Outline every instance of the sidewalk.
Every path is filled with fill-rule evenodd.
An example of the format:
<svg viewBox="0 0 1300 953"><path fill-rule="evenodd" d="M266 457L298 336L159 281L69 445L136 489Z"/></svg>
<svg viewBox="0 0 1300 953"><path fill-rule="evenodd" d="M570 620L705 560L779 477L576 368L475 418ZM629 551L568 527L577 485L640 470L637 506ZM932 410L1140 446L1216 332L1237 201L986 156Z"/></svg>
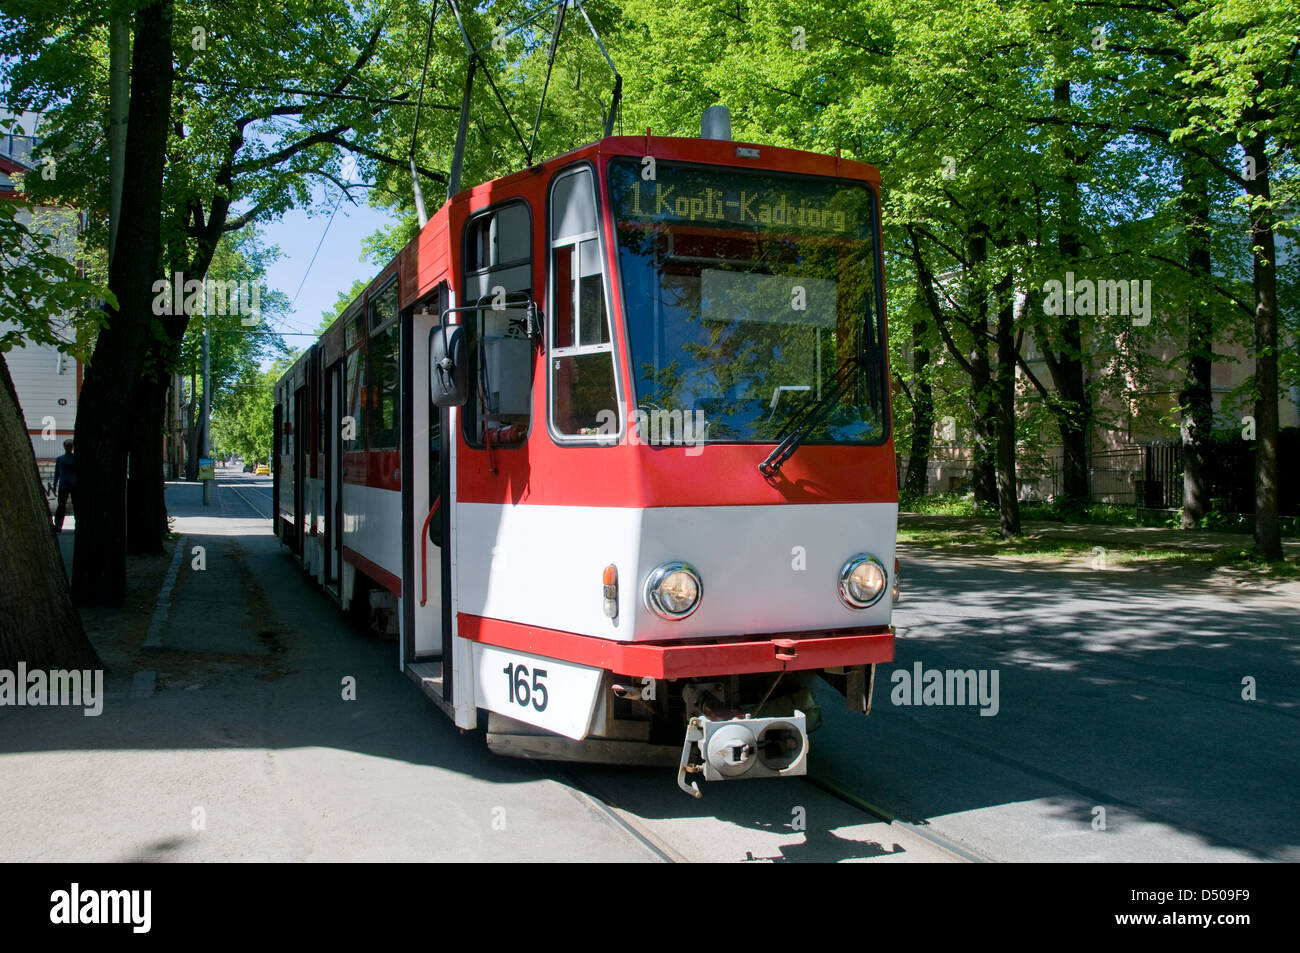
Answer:
<svg viewBox="0 0 1300 953"><path fill-rule="evenodd" d="M167 488L169 514L174 517L173 530L178 537L142 649L191 655L215 659L227 655L262 657L274 654L273 625L267 614L267 599L244 557L246 546L259 537L264 541L271 535L270 520L258 518L218 479L211 489L211 505L202 505L202 484L169 481Z"/></svg>
<svg viewBox="0 0 1300 953"><path fill-rule="evenodd" d="M646 861L655 856L625 831L599 821L585 802L528 763L490 755L479 735L464 735L435 709L399 669L395 643L350 630L333 602L308 582L274 536L263 503L270 484L219 471L210 506L204 508L200 484L167 483L167 500L176 536L163 556L129 558L126 606L82 611L88 634L107 666L101 715L86 718L81 707L2 707L0 719L0 862L227 861ZM66 560L71 561L74 523L70 518L59 541Z"/></svg>
<svg viewBox="0 0 1300 953"><path fill-rule="evenodd" d="M122 689L122 680L129 678L129 691L137 695L150 693L160 677L174 687L183 687L202 670L227 670L241 663L271 661L276 649L265 610L265 598L244 560L241 537L271 534L269 520L256 519L232 492L213 481L210 506L202 505L202 483L166 481L166 496L173 534L161 556L128 557L128 591L124 614L122 610L82 610L88 635L108 667L109 692ZM70 515L57 539L70 577L72 570L76 519ZM279 668L270 664L265 674L274 676Z"/></svg>

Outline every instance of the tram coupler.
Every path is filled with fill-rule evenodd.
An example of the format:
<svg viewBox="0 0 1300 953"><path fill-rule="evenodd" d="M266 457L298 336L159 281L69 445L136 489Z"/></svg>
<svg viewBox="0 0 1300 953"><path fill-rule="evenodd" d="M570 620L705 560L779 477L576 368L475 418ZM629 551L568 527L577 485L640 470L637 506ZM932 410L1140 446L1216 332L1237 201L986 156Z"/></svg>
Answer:
<svg viewBox="0 0 1300 953"><path fill-rule="evenodd" d="M809 746L805 714L796 710L792 716L712 719L702 714L690 718L685 735L678 775L678 784L683 791L697 798L702 796L696 781L687 781L687 774L701 774L710 781L806 775Z"/></svg>

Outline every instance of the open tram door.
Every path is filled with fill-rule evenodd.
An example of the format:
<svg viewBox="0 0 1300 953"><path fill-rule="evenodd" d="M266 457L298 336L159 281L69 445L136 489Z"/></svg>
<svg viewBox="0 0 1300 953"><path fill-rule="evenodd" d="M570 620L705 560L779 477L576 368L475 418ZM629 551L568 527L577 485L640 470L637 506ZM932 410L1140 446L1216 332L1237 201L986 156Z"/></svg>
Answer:
<svg viewBox="0 0 1300 953"><path fill-rule="evenodd" d="M324 546L322 582L337 596L340 590L342 539L342 425L344 401L344 362L339 360L330 364L326 369L322 404L324 408L324 453L323 488Z"/></svg>
<svg viewBox="0 0 1300 953"><path fill-rule="evenodd" d="M430 339L443 332L441 320L454 301L445 281L403 313L401 350L403 405L411 410L404 418L402 440L402 523L404 537L413 543L404 548L403 585L400 664L434 702L462 728L475 728L476 713L471 686L462 683L470 674L463 640L456 639L452 614L452 515L454 508L454 470L456 407L434 405L430 387Z"/></svg>
<svg viewBox="0 0 1300 953"><path fill-rule="evenodd" d="M272 445L272 524L274 533L284 544L283 534L281 529L280 504L282 465L282 449L284 437L282 431L285 414L281 394L281 387L277 384L274 393Z"/></svg>
<svg viewBox="0 0 1300 953"><path fill-rule="evenodd" d="M307 500L306 489L308 471L308 444L310 431L307 425L309 404L309 388L304 384L295 389L293 396L293 413L291 427L293 454L293 472L294 476L292 505L293 509L292 549L300 558L304 557L305 530L306 526L305 517Z"/></svg>

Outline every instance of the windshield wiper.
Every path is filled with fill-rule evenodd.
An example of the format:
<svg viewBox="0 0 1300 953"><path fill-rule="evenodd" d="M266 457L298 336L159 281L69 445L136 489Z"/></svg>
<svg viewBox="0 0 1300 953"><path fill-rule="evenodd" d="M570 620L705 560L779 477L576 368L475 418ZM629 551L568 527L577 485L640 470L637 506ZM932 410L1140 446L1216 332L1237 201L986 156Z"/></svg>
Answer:
<svg viewBox="0 0 1300 953"><path fill-rule="evenodd" d="M838 404L842 397L852 387L858 372L867 368L868 360L862 356L850 359L841 365L830 385L821 398L805 404L803 410L790 418L779 433L785 435L765 460L757 466L765 477L775 476L808 436Z"/></svg>

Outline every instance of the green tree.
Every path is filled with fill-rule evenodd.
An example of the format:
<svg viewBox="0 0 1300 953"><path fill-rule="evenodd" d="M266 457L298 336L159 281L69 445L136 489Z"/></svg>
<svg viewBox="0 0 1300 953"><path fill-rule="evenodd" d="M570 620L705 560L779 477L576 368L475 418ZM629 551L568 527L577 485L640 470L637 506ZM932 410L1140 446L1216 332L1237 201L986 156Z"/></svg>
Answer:
<svg viewBox="0 0 1300 953"><path fill-rule="evenodd" d="M123 595L127 521L122 506L128 450L133 476L129 507L133 551L157 549L164 529L160 432L166 383L190 317L184 313L155 320L142 293L158 276L179 274L182 281L204 278L222 235L309 201L313 176L350 193L339 171L347 149L367 161L405 168L405 161L367 146L386 107L411 99L410 81L367 68L378 55L391 9L358 9L342 1L198 3L173 11L170 0L161 0L135 13L133 82L122 234L133 236L114 260L116 289L130 272L133 291L117 295L125 310L102 336L88 379L78 438L88 445L87 470L93 491L74 566L74 591L87 603L119 603ZM91 213L90 240L106 246L106 137L85 135L107 116L105 73L108 21L135 10L130 0L108 4L7 4L17 15L0 26L0 74L14 106L44 111L51 131L46 142L61 171L39 197L57 199Z"/></svg>
<svg viewBox="0 0 1300 953"><path fill-rule="evenodd" d="M1171 345L1186 370L1186 385L1174 404L1186 421L1188 509L1192 523L1204 493L1197 433L1208 432L1213 342L1232 338L1240 322L1239 233L1225 188L1249 190L1229 147L1266 123L1268 143L1256 149L1253 208L1262 209L1267 187L1292 189L1296 98L1291 93L1297 14L1287 3L1204 2L1159 4L1039 2L906 4L887 0L862 11L824 2L704 0L687 4L625 0L613 49L629 91L628 126L691 136L701 109L718 101L732 106L735 137L826 152L838 148L883 170L890 293L896 331L915 323L913 302L920 300L927 325L943 342L947 360L966 371L980 497L997 497L1006 529L1012 524L1018 430L1037 411L1015 410L1015 389L1028 385L1054 418L1064 454L1064 496L1077 502L1087 497L1090 446L1098 436L1127 426L1126 405L1165 378ZM1045 314L1043 284L1072 272L1091 279L1150 280L1159 297L1146 325L1125 314ZM909 407L923 380L896 349L894 365ZM1269 346L1260 346L1256 382L1271 394ZM1257 215L1251 245L1264 250L1267 229ZM1022 345L1031 340L1043 363L1027 361ZM1259 460L1268 460L1270 441L1262 439ZM924 343L925 327L909 336Z"/></svg>
<svg viewBox="0 0 1300 953"><path fill-rule="evenodd" d="M1194 113L1178 136L1229 135L1241 145L1245 165L1238 179L1242 187L1240 200L1246 211L1252 262L1254 379L1256 440L1255 465L1255 547L1258 554L1268 560L1282 559L1279 513L1278 430L1279 316L1276 232L1289 226L1282 209L1295 209L1296 176L1286 168L1294 159L1300 116L1294 85L1295 60L1300 53L1300 10L1285 0L1266 2L1223 0L1189 5L1190 67L1179 77L1195 90Z"/></svg>
<svg viewBox="0 0 1300 953"><path fill-rule="evenodd" d="M119 230L125 240L109 264L109 285L119 305L99 335L83 381L76 423L79 476L78 530L74 547L73 595L81 605L120 605L126 594L126 474L132 418L122 412L132 405L133 393L145 363L152 322L153 284L162 244L163 171L171 108L172 3L161 0L136 11L132 55L132 79Z"/></svg>
<svg viewBox="0 0 1300 953"><path fill-rule="evenodd" d="M225 450L237 453L246 460L263 462L270 459L273 437L272 431L274 386L289 366L288 361L280 361L267 370L244 366L238 377L223 391L219 408L214 410L212 425L213 436Z"/></svg>
<svg viewBox="0 0 1300 953"><path fill-rule="evenodd" d="M202 343L204 331L208 332L212 415L214 420L227 412L227 403L234 393L256 377L262 364L283 358L290 352L275 328L287 312L289 301L283 292L267 289L259 294L260 312L255 318L237 313L193 315L183 338L175 363L175 372L190 377L189 392L196 397L191 403L188 427L187 479L197 479L199 426L196 414L202 397ZM280 255L277 247L262 247L257 229L251 228L222 237L208 271L208 278L215 283L235 283L236 287L265 288L267 267Z"/></svg>
<svg viewBox="0 0 1300 953"><path fill-rule="evenodd" d="M363 293L370 283L368 279L356 279L348 290L339 292L335 302L331 307L322 312L321 322L315 332L318 336L322 334L341 316L345 309Z"/></svg>
<svg viewBox="0 0 1300 953"><path fill-rule="evenodd" d="M76 351L68 342L68 321L95 327L101 319L92 302L108 292L81 277L76 266L59 251L57 236L34 231L23 219L25 212L13 201L0 201L0 488L0 526L0 574L7 582L0 590L0 668L13 670L20 660L33 668L87 668L101 665L73 605L68 580L52 529L32 446L4 354L18 344L48 344Z"/></svg>

